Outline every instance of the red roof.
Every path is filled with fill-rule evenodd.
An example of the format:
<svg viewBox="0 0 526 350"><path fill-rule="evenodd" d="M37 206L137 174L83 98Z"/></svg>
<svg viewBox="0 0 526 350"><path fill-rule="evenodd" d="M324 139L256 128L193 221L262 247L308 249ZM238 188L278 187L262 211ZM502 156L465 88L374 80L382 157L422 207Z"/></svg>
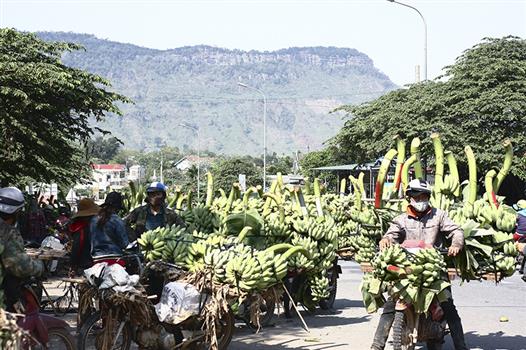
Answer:
<svg viewBox="0 0 526 350"><path fill-rule="evenodd" d="M121 164L93 164L92 166L94 170L105 170L124 171L125 169L125 165Z"/></svg>

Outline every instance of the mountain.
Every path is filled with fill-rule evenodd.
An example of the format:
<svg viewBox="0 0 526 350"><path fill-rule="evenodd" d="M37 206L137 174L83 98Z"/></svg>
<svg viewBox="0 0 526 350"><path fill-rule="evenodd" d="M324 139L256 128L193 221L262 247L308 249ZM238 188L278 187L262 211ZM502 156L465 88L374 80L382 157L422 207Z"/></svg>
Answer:
<svg viewBox="0 0 526 350"><path fill-rule="evenodd" d="M238 86L239 81L265 92L267 100L267 152L290 153L298 150L303 152L320 148L323 142L335 134L343 124L342 115L328 113L341 104L358 103L373 99L396 87L385 74L376 69L368 56L354 49L329 47L297 47L268 52L231 50L202 45L163 50L157 50L97 38L92 35L58 32L38 32L38 36L46 40L76 42L86 49L64 54L63 60L66 64L103 76L112 83L112 89L132 99L135 103L122 106L124 117L110 117L101 125L125 142L125 148L152 150L164 144L184 149L197 149L197 140L192 130L178 125L184 122L200 128L200 149L229 154L262 154L263 130L263 109L262 96L256 91Z"/></svg>

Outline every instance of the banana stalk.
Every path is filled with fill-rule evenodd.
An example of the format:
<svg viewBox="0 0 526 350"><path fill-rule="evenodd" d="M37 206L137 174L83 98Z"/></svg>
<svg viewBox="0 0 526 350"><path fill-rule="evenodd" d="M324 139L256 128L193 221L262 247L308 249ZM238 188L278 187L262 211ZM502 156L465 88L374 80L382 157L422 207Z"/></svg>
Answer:
<svg viewBox="0 0 526 350"><path fill-rule="evenodd" d="M206 202L206 206L211 206L213 201L214 189L214 182L213 175L209 172L207 172L207 183Z"/></svg>
<svg viewBox="0 0 526 350"><path fill-rule="evenodd" d="M357 179L354 176L350 175L349 178L353 186L354 192L354 204L358 211L361 211L362 207L362 194L360 186Z"/></svg>
<svg viewBox="0 0 526 350"><path fill-rule="evenodd" d="M512 145L510 140L505 140L503 144L504 147L506 152L505 153L504 161L503 165L498 174L495 180L493 185L495 194L497 194L499 190L502 183L509 172L510 169L512 164L513 156L513 150Z"/></svg>
<svg viewBox="0 0 526 350"><path fill-rule="evenodd" d="M380 167L379 172L376 183L375 194L375 208L383 208L383 188L388 170L391 162L394 157L397 153L397 150L392 149L387 152L384 158Z"/></svg>
<svg viewBox="0 0 526 350"><path fill-rule="evenodd" d="M416 159L414 163L415 177L419 179L423 179L424 177L423 169L420 160L420 150L419 150L421 142L419 138L417 137L416 137L412 140L410 148L411 155L415 155Z"/></svg>
<svg viewBox="0 0 526 350"><path fill-rule="evenodd" d="M442 196L441 192L442 188L444 172L444 156L443 147L440 139L440 135L437 133L432 133L431 137L434 148L435 154L435 164L436 162L435 171L435 181L433 190L435 195L436 205L439 209L441 206L441 202Z"/></svg>
<svg viewBox="0 0 526 350"><path fill-rule="evenodd" d="M460 184L460 179L456 160L452 152L450 151L446 151L445 154L448 165L449 173L452 178L456 183ZM454 197L459 197L461 193L460 190L460 186L458 186L454 193Z"/></svg>
<svg viewBox="0 0 526 350"><path fill-rule="evenodd" d="M309 217L309 213L306 207L306 206L304 198L301 188L302 187L296 186L294 188L294 194L297 201L297 204L300 211L304 217ZM315 193L316 193L316 178L314 185ZM320 203L320 208L321 206L321 201Z"/></svg>
<svg viewBox="0 0 526 350"><path fill-rule="evenodd" d="M309 177L305 177L304 180L304 191L305 195L310 195L311 193L311 185Z"/></svg>
<svg viewBox="0 0 526 350"><path fill-rule="evenodd" d="M497 174L497 173L494 169L490 169L492 170L488 171L485 177L485 187L487 199L492 207L497 210L499 205L498 203L495 192L493 187L494 183L494 179Z"/></svg>
<svg viewBox="0 0 526 350"><path fill-rule="evenodd" d="M186 200L187 204L187 209L190 210L192 209L192 203L193 195L191 190L189 190L187 196Z"/></svg>
<svg viewBox="0 0 526 350"><path fill-rule="evenodd" d="M339 193L341 197L345 196L346 188L346 179L344 178L342 178L340 184L340 193Z"/></svg>
<svg viewBox="0 0 526 350"><path fill-rule="evenodd" d="M469 204L472 206L476 200L477 196L477 168L475 156L471 147L466 145L465 149L465 153L468 161L469 177L469 183L468 187L469 191L467 202Z"/></svg>
<svg viewBox="0 0 526 350"><path fill-rule="evenodd" d="M280 221L282 224L285 220L285 213L284 208L282 204L281 198L277 195L269 193L265 193L262 198L266 198L269 199L269 198L276 203L277 206L279 211Z"/></svg>
<svg viewBox="0 0 526 350"><path fill-rule="evenodd" d="M358 184L360 187L360 191L363 197L364 196L365 196L366 191L365 193L364 178L365 174L362 172L361 171L358 177Z"/></svg>
<svg viewBox="0 0 526 350"><path fill-rule="evenodd" d="M263 198L263 193L264 195L263 188L261 185L257 185L256 187L258 194L260 198Z"/></svg>
<svg viewBox="0 0 526 350"><path fill-rule="evenodd" d="M178 198L176 206L176 209L181 210L183 205L183 202L187 199L187 195L182 195Z"/></svg>
<svg viewBox="0 0 526 350"><path fill-rule="evenodd" d="M253 193L257 193L257 189L254 187L249 187L245 192L243 196L243 205L246 211L248 208L248 204L250 197Z"/></svg>
<svg viewBox="0 0 526 350"><path fill-rule="evenodd" d="M176 204L178 200L182 193L180 187L176 187L175 193L174 194L172 198L168 204L168 207L173 208Z"/></svg>
<svg viewBox="0 0 526 350"><path fill-rule="evenodd" d="M403 166L402 171L401 177L402 185L402 189L404 194L409 182L409 171L412 165L417 161L417 157L415 155L411 155L406 161Z"/></svg>
<svg viewBox="0 0 526 350"><path fill-rule="evenodd" d="M220 194L221 198L226 199L227 199L227 197L225 191L223 189L219 188L218 191Z"/></svg>
<svg viewBox="0 0 526 350"><path fill-rule="evenodd" d="M245 226L240 232L237 238L238 242L243 242L243 241L246 237L248 233L252 230L252 227L249 226Z"/></svg>
<svg viewBox="0 0 526 350"><path fill-rule="evenodd" d="M315 178L314 183L314 192L316 207L318 216L323 216L323 212L321 200L321 195L319 179L317 178Z"/></svg>
<svg viewBox="0 0 526 350"><path fill-rule="evenodd" d="M277 181L279 188L280 192L284 187L284 182L282 174L279 171L277 174Z"/></svg>
<svg viewBox="0 0 526 350"><path fill-rule="evenodd" d="M270 188L268 192L269 193L274 194L278 185L278 184L277 180L273 180L275 181L272 181ZM268 210L268 209L271 204L272 200L269 198L268 197L264 205L264 210Z"/></svg>
<svg viewBox="0 0 526 350"><path fill-rule="evenodd" d="M401 139L400 135L396 135L395 138L397 146L397 163L395 172L394 185L395 191L398 192L401 182L401 175L405 159L405 141Z"/></svg>

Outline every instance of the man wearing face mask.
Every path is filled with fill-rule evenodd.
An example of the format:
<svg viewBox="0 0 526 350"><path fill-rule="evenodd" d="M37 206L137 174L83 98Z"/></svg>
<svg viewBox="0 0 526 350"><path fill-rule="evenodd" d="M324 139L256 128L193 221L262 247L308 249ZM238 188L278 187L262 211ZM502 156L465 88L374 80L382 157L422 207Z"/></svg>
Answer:
<svg viewBox="0 0 526 350"><path fill-rule="evenodd" d="M159 227L171 226L175 224L179 226L185 226L183 219L172 210L168 208L165 202L166 196L166 186L160 182L152 182L147 189L147 204L144 205L135 209L128 215L124 219L126 226L132 229L133 234L130 235L130 242L141 236L143 232L155 229Z"/></svg>
<svg viewBox="0 0 526 350"><path fill-rule="evenodd" d="M464 237L462 229L449 218L446 212L431 207L429 202L431 194L430 185L425 181L416 178L410 182L406 191L406 195L410 202L405 213L395 218L379 244L381 251L395 243L401 244L405 240L423 240L426 244L438 247L442 246L445 241L451 242L448 252L449 256L456 256L464 247ZM441 304L447 322L450 330L454 345L456 350L468 349L465 343L461 320L451 298ZM373 341L372 350L383 350L385 346L395 315L395 302L389 299L385 304ZM441 348L441 344L434 344L428 343L426 347L430 350Z"/></svg>

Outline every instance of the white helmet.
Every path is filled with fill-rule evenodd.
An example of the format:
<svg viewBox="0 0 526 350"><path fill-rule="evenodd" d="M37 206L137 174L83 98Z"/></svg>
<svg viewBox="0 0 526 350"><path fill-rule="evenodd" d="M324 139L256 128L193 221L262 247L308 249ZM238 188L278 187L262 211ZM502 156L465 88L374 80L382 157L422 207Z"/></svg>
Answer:
<svg viewBox="0 0 526 350"><path fill-rule="evenodd" d="M408 196L412 197L422 193L428 194L432 194L431 193L430 185L424 180L420 179L415 179L411 181L410 181L406 190L406 196Z"/></svg>
<svg viewBox="0 0 526 350"><path fill-rule="evenodd" d="M22 193L18 188L14 187L6 187L4 188L0 188L0 213L10 214L14 213L20 209L24 206L24 197Z"/></svg>

